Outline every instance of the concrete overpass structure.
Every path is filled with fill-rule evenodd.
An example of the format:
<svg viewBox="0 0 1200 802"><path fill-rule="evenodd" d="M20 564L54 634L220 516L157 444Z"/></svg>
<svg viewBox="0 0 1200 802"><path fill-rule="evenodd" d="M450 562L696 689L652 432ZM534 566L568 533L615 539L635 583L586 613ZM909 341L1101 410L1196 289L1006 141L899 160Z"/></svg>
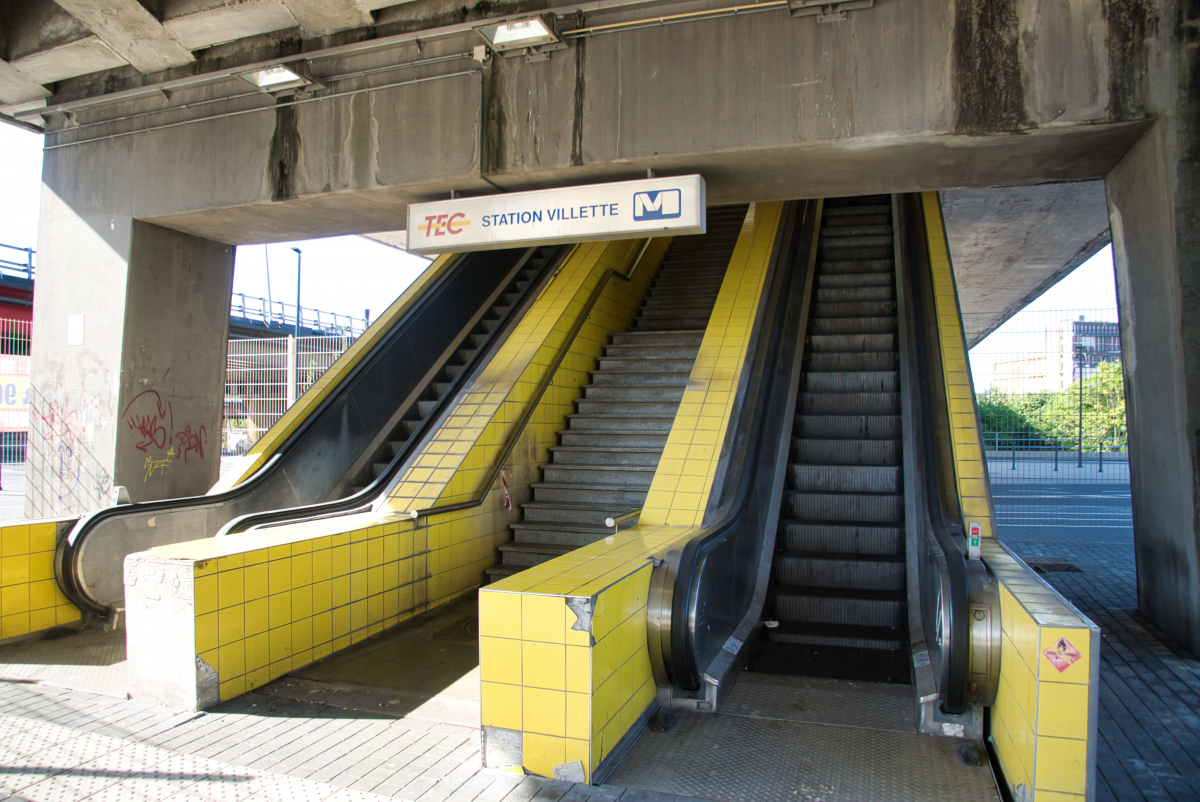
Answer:
<svg viewBox="0 0 1200 802"><path fill-rule="evenodd" d="M11 2L0 39L0 113L47 132L39 244L40 268L33 384L79 424L89 451L137 501L205 492L216 478L217 450L204 450L170 474L147 472L140 421L170 412L176 425L216 432L234 245L311 237L396 231L412 202L682 173L702 173L712 204L941 190L968 341L975 342L1112 237L1116 262L1126 380L1141 609L1194 653L1200 650L1200 326L1194 318L1200 275L1200 21L1191 5L1174 2L876 0L824 4L787 0L731 5L724 0L479 3L469 7L428 0L384 6L362 1L248 0ZM494 53L478 29L533 14L554 29L554 42ZM261 91L245 77L282 65L298 78L281 91Z"/></svg>

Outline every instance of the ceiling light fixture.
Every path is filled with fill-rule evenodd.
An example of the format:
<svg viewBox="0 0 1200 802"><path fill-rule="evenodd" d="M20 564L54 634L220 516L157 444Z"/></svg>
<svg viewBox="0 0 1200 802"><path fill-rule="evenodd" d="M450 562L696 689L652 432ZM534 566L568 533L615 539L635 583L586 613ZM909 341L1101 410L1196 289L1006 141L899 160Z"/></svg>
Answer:
<svg viewBox="0 0 1200 802"><path fill-rule="evenodd" d="M550 14L543 17L533 17L506 21L498 24L481 26L475 29L487 42L489 47L500 54L506 51L523 50L562 43L561 39L554 30L553 19Z"/></svg>
<svg viewBox="0 0 1200 802"><path fill-rule="evenodd" d="M239 77L265 92L274 92L294 88L306 86L313 82L299 73L301 69L278 65L272 67L241 74Z"/></svg>

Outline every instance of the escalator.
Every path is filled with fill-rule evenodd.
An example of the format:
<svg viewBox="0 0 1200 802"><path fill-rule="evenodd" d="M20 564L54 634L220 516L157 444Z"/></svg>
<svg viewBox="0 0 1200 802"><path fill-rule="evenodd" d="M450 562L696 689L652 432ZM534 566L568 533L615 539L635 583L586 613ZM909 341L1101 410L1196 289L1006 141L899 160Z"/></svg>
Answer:
<svg viewBox="0 0 1200 802"><path fill-rule="evenodd" d="M917 196L877 196L809 202L798 212L789 261L772 280L771 293L781 299L760 316L762 332L750 350L758 385L746 393L730 427L730 469L712 492L721 499L698 533L655 559L647 611L649 651L660 704L671 708L681 723L679 735L645 734L608 780L664 793L704 795L687 777L708 775L709 742L731 743L721 758L763 799L795 795L799 776L828 778L828 784L808 788L831 799L893 797L874 780L899 781L907 798L996 799L995 782L959 751L965 740L973 755L983 754L984 710L995 699L995 630L972 631L968 616L990 621L1000 611L994 585L979 559L969 559L956 492L925 222ZM797 764L764 758L764 749L796 749ZM843 740L847 725L864 733L857 742ZM930 761L913 773L912 762Z"/></svg>
<svg viewBox="0 0 1200 802"><path fill-rule="evenodd" d="M304 415L258 469L234 487L204 496L148 502L107 508L84 516L58 545L55 561L56 580L67 596L82 609L104 617L124 605L123 561L126 555L159 546L213 536L236 527L238 521L270 512L326 504L339 511L366 510L427 434L438 425L440 416L499 346L569 253L568 246L500 250L449 257L430 266L435 273L413 298L402 296L361 339L366 352L339 377L323 399L296 404Z"/></svg>

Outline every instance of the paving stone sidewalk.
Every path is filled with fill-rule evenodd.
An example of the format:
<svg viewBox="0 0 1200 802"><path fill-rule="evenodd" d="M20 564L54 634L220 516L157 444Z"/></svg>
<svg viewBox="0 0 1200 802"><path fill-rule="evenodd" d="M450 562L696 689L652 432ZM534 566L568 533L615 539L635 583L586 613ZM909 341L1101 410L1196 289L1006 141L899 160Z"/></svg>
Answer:
<svg viewBox="0 0 1200 802"><path fill-rule="evenodd" d="M345 802L396 799L430 802L491 802L621 800L628 802L684 802L684 798L608 786L593 787L480 769L478 731L472 728L403 719L252 693L203 713L181 713L132 701L47 686L4 681L0 685L0 791L9 798L43 802L157 802L161 800Z"/></svg>

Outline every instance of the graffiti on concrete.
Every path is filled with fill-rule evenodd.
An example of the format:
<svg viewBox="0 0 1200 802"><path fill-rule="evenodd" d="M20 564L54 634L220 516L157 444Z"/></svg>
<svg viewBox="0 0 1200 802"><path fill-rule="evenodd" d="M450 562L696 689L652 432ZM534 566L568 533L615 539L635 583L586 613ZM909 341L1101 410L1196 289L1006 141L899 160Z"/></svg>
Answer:
<svg viewBox="0 0 1200 802"><path fill-rule="evenodd" d="M157 390L146 390L134 397L127 405L121 416L128 429L136 439L135 448L147 454L143 467L145 471L143 481L147 482L156 475L162 477L170 466L180 457L186 464L190 455L204 457L208 436L205 426L194 427L187 423L176 430L172 403L164 400Z"/></svg>

